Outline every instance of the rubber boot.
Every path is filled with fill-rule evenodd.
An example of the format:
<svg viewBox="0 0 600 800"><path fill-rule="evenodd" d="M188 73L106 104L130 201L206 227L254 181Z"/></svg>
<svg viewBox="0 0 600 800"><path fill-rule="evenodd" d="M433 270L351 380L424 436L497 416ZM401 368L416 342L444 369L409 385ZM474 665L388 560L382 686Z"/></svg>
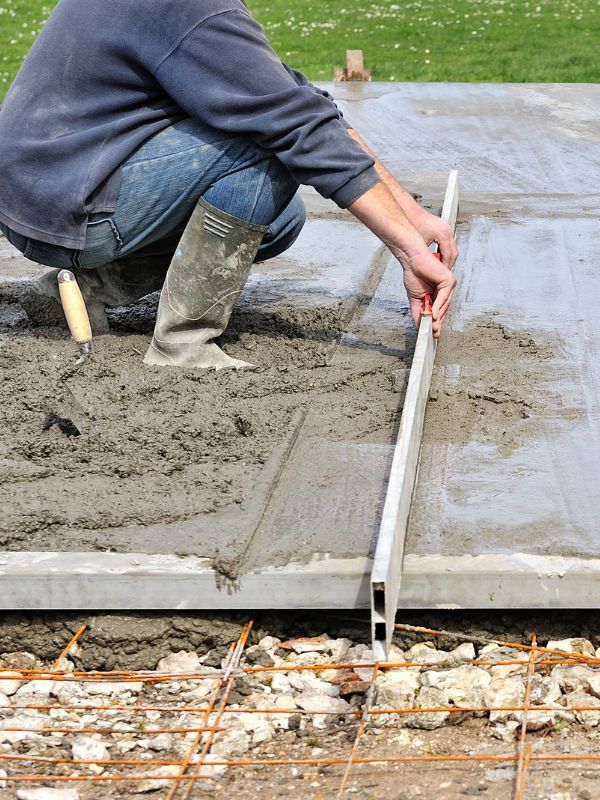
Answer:
<svg viewBox="0 0 600 800"><path fill-rule="evenodd" d="M251 365L226 355L213 340L225 330L236 301L246 281L267 227L246 222L217 209L200 198L189 220L169 267L160 299L153 338L143 362L150 365L209 368L242 367Z"/></svg>
<svg viewBox="0 0 600 800"><path fill-rule="evenodd" d="M106 307L128 305L161 288L168 265L167 261L157 258L135 259L131 258L114 261L94 269L72 268L77 280L86 304L92 330L95 335L107 333L109 328L105 312ZM38 279L13 285L10 299L19 303L33 322L39 325L66 325L58 289L57 277L60 270L51 268Z"/></svg>

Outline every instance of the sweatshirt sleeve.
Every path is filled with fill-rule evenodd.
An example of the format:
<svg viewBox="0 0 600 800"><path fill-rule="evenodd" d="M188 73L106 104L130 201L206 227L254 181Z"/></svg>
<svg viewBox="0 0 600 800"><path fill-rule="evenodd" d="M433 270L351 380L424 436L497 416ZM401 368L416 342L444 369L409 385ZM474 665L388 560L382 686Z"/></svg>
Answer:
<svg viewBox="0 0 600 800"><path fill-rule="evenodd" d="M248 135L260 146L273 153L287 168L298 183L311 185L323 196L332 199L340 206L345 208L380 181L372 159L349 137L335 104L309 83L298 83L271 48L261 27L240 7L212 15L192 29L156 66L155 75L167 93L189 114L210 126L231 134Z"/></svg>
<svg viewBox="0 0 600 800"><path fill-rule="evenodd" d="M316 86L309 81L305 74L295 69L284 63L283 66L293 78L297 84L297 85L308 86L334 104L337 110L341 121L347 129L352 129L352 126L348 123L343 114L335 102L334 99L329 92Z"/></svg>

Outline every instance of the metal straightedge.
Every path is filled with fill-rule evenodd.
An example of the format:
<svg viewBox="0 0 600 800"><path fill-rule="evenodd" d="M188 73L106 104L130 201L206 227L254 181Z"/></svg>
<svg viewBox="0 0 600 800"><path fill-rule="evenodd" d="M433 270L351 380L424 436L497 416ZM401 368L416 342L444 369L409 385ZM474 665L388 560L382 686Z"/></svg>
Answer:
<svg viewBox="0 0 600 800"><path fill-rule="evenodd" d="M432 333L432 315L424 315L421 319L400 424L380 526L371 579L372 639L375 660L386 660L393 633L401 581L405 541L413 492L416 480L425 411L433 369L437 344ZM449 177L441 217L449 223L454 231L458 210L458 171L452 171Z"/></svg>

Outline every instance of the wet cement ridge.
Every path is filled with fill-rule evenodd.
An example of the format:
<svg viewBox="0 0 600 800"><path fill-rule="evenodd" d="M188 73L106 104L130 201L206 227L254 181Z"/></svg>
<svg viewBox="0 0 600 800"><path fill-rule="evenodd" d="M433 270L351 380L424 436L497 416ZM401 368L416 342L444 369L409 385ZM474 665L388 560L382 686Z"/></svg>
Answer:
<svg viewBox="0 0 600 800"><path fill-rule="evenodd" d="M228 532L221 536L217 528L215 533L220 541L232 541L231 532L234 536L237 551L234 556L229 558L224 554L213 559L212 565L217 575L217 588L222 589L221 576L227 586L234 588L244 564L246 555L252 543L253 537L261 524L267 507L286 462L300 434L307 415L306 409L302 408L295 412L290 423L290 430L284 442L273 451L260 476L250 497L241 504L239 512L239 522L233 520L233 525ZM240 546L241 531L245 529L246 533Z"/></svg>

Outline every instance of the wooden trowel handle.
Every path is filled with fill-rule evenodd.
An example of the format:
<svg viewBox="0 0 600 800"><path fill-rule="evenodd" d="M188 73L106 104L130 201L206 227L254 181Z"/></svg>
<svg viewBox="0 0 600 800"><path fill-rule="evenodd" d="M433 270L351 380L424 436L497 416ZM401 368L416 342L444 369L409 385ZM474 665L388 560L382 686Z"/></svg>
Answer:
<svg viewBox="0 0 600 800"><path fill-rule="evenodd" d="M61 302L68 326L72 336L76 343L80 345L91 342L92 338L92 331L85 303L74 274L68 270L61 270L58 275L58 283Z"/></svg>

